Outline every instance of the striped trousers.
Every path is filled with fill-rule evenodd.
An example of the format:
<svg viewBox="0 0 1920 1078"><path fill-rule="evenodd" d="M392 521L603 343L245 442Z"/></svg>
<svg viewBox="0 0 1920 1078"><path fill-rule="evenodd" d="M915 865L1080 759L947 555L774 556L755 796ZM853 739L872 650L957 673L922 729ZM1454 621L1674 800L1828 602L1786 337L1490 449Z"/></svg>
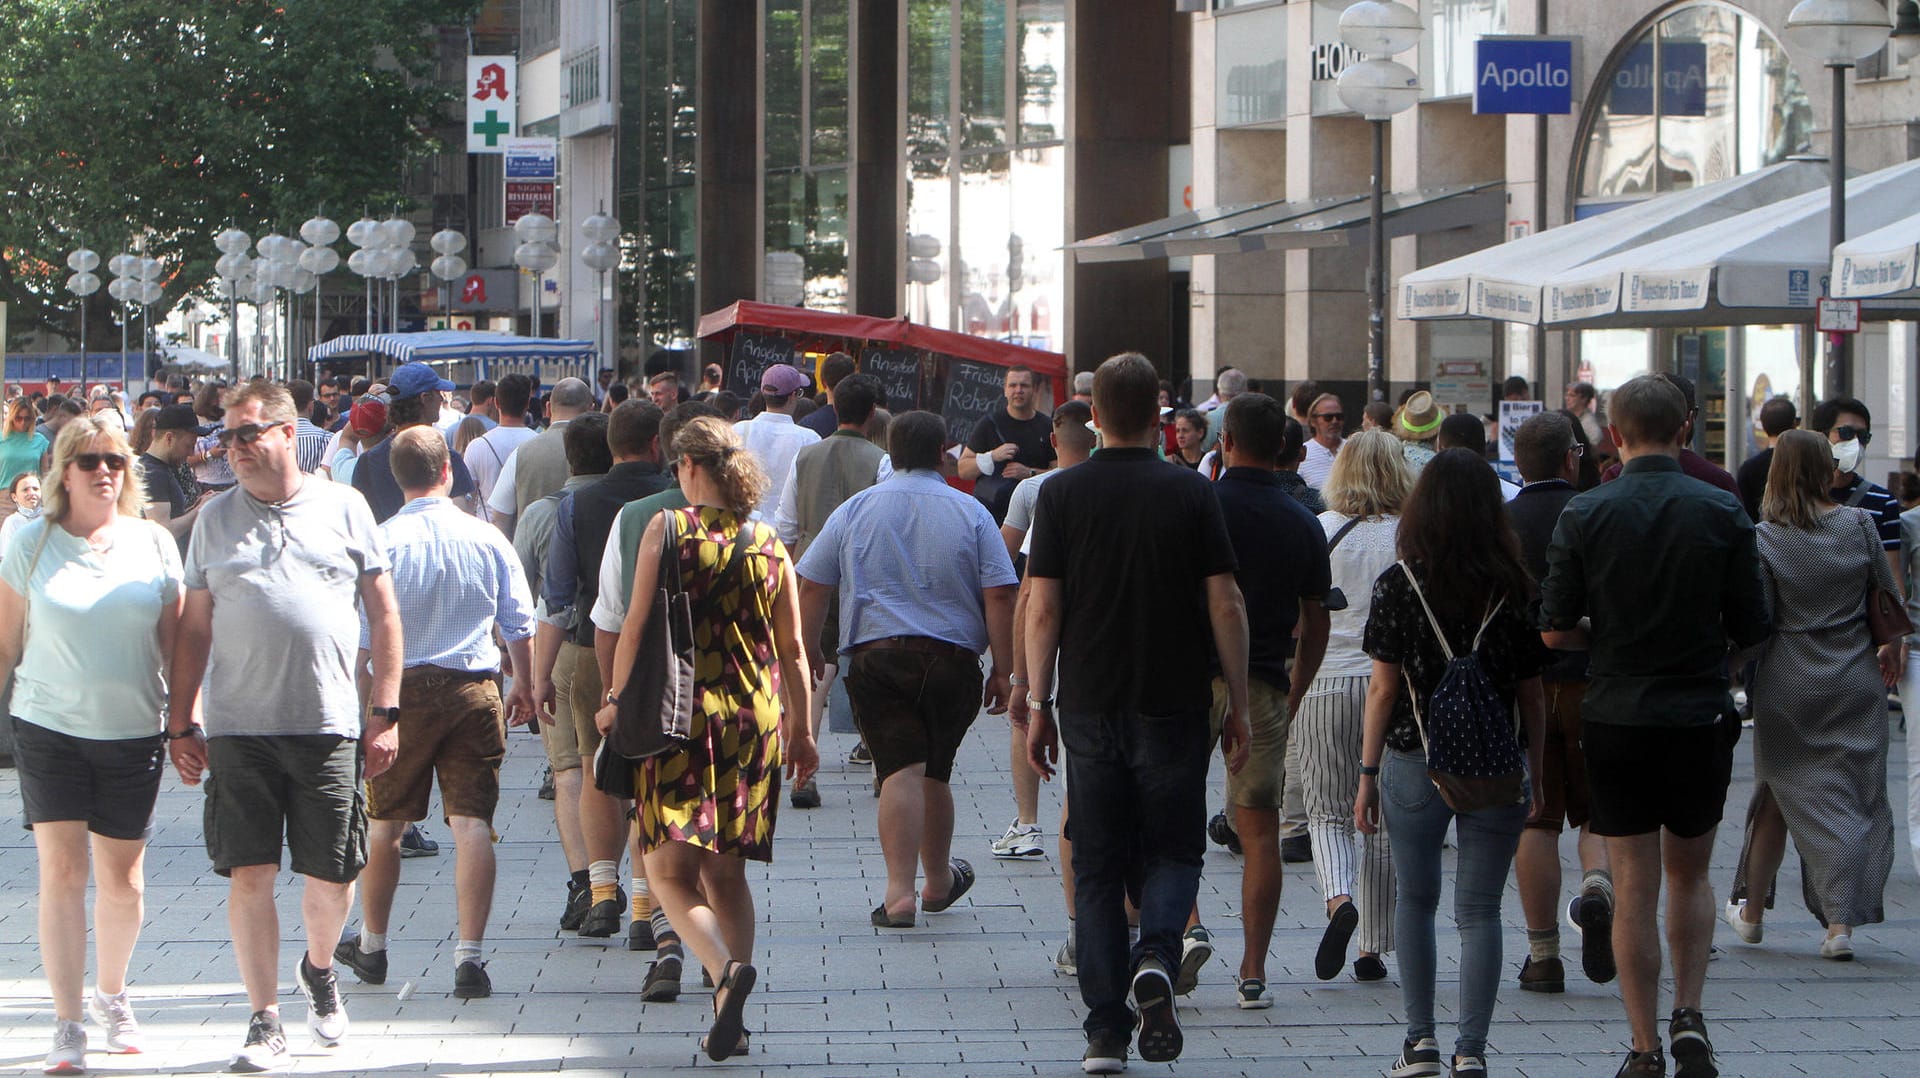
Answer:
<svg viewBox="0 0 1920 1078"><path fill-rule="evenodd" d="M1297 762L1316 870L1323 899L1343 894L1351 896L1360 915L1356 942L1360 951L1382 953L1393 950L1395 879L1386 829L1372 836L1360 834L1354 824L1353 811L1362 749L1364 705L1370 677L1320 677L1311 684L1292 726L1289 747Z"/></svg>

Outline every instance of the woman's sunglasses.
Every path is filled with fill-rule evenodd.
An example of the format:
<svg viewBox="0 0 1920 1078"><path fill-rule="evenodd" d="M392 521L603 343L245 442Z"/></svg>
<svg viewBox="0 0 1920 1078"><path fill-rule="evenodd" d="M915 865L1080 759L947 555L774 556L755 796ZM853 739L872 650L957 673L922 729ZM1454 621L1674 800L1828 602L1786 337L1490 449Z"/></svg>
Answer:
<svg viewBox="0 0 1920 1078"><path fill-rule="evenodd" d="M117 473L125 470L128 463L128 457L117 453L80 453L73 458L72 463L83 472L94 472L104 463L109 471Z"/></svg>

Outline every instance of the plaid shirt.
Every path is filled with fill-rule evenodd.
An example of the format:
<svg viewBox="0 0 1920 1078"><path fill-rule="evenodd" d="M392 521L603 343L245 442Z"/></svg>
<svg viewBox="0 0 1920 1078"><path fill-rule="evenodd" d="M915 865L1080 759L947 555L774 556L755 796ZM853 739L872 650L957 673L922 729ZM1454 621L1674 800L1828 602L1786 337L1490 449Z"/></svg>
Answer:
<svg viewBox="0 0 1920 1078"><path fill-rule="evenodd" d="M316 473L325 463L326 449L331 440L331 434L311 423L305 415L296 419L296 455L300 469L305 473Z"/></svg>

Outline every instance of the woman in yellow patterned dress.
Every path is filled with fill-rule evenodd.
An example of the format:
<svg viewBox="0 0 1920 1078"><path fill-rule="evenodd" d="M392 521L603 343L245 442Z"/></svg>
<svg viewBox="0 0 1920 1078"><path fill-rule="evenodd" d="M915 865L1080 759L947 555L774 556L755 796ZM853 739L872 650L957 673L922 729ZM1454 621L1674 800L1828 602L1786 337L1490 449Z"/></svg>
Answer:
<svg viewBox="0 0 1920 1078"><path fill-rule="evenodd" d="M620 693L634 662L654 596L666 520L676 523L681 581L694 611L696 709L686 747L639 763L635 777L647 879L672 925L715 981L715 1015L703 1048L717 1061L745 1048L741 1013L758 974L750 963L756 913L744 871L746 860L770 861L783 758L788 776L804 782L818 766L818 753L808 726L810 681L799 635L797 587L787 552L770 526L747 519L769 481L728 423L704 416L682 427L672 442L680 485L691 507L655 517L643 534L635 562L632 597L616 651L611 697ZM615 708L608 704L595 717L601 732L611 730Z"/></svg>

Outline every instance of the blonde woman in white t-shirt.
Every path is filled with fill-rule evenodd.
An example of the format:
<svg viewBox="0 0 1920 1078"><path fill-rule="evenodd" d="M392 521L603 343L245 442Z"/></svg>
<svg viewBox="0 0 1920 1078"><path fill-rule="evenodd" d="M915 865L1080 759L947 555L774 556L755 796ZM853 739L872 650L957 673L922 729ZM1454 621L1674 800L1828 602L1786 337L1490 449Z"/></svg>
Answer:
<svg viewBox="0 0 1920 1078"><path fill-rule="evenodd" d="M1288 759L1299 770L1316 870L1329 920L1316 956L1316 974L1329 981L1345 966L1346 949L1357 929L1360 952L1352 967L1357 980L1378 981L1387 975L1381 955L1392 950L1395 882L1387 834L1360 835L1354 825L1353 804L1359 777L1364 707L1373 662L1361 647L1376 578L1395 563L1398 514L1415 481L1398 440L1387 431L1361 431L1342 444L1323 493L1330 510L1318 516L1330 542L1331 579L1347 603L1338 609L1330 602L1330 631L1325 657L1292 722Z"/></svg>
<svg viewBox="0 0 1920 1078"><path fill-rule="evenodd" d="M80 1073L88 1040L81 1022L84 1008L102 1028L109 1052L139 1052L143 1045L124 982L143 916L144 854L165 757L163 742L164 670L180 612L182 571L177 546L165 528L141 518L142 486L124 426L109 412L70 420L54 443L41 519L24 526L0 563L0 678L15 675L10 721L22 798L38 855L40 948L56 1016L55 1040L45 1062L46 1073ZM87 929L85 899L90 867L96 888L93 924L97 975L96 988L83 1005Z"/></svg>

